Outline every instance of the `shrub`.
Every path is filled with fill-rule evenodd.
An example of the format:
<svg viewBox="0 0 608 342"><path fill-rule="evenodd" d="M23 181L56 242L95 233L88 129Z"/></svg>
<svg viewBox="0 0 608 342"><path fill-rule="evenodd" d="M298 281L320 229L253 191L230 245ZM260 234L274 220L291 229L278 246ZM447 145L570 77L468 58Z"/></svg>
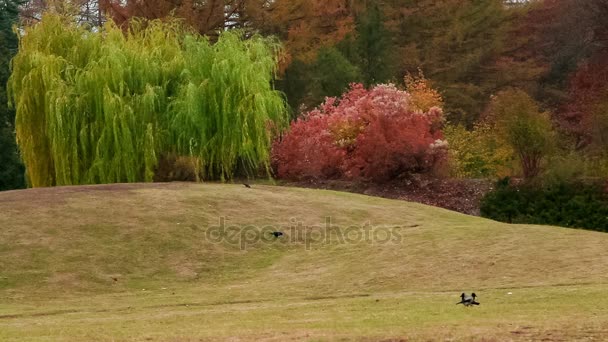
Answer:
<svg viewBox="0 0 608 342"><path fill-rule="evenodd" d="M608 232L608 192L601 184L588 184L580 183L561 183L543 187L527 184L516 186L506 184L498 185L496 189L485 196L481 203L481 216L504 222L532 224L545 224L587 229Z"/></svg>
<svg viewBox="0 0 608 342"><path fill-rule="evenodd" d="M199 181L202 177L201 171L199 166L200 162L197 157L185 156L178 156L172 153L161 156L154 173L154 182L183 181L194 182Z"/></svg>
<svg viewBox="0 0 608 342"><path fill-rule="evenodd" d="M324 179L339 178L341 174L340 166L344 157L345 151L337 145L334 137L329 130L328 116L316 115L311 115L307 117L298 119L292 124L288 133L274 143L273 148L273 163L279 177L289 179L305 179L309 178Z"/></svg>
<svg viewBox="0 0 608 342"><path fill-rule="evenodd" d="M542 183L546 185L572 182L579 180L591 180L604 178L608 173L608 158L601 155L594 156L574 151L562 151L551 156L542 175Z"/></svg>
<svg viewBox="0 0 608 342"><path fill-rule="evenodd" d="M473 130L468 130L461 126L448 125L444 130L445 135L449 145L449 161L451 174L456 177L471 178L502 177L513 174L514 155L514 151L502 137L495 134L495 129L490 124L484 123L480 123L475 126Z"/></svg>
<svg viewBox="0 0 608 342"><path fill-rule="evenodd" d="M316 178L339 178L383 181L408 173L432 171L445 157L446 144L441 131L443 116L440 108L434 107L425 112L412 109L409 94L391 85L379 85L367 91L361 84L354 84L348 92L343 95L341 99L329 98L320 106L294 122L288 132L273 145L273 160L279 177L291 179Z"/></svg>
<svg viewBox="0 0 608 342"><path fill-rule="evenodd" d="M364 131L358 136L355 148L345 163L346 173L349 178L358 178L380 180L388 180L404 174L430 172L443 157L446 145L439 133L432 129L431 116L441 116L439 109L434 109L423 115L406 115L393 117L380 115L371 120Z"/></svg>

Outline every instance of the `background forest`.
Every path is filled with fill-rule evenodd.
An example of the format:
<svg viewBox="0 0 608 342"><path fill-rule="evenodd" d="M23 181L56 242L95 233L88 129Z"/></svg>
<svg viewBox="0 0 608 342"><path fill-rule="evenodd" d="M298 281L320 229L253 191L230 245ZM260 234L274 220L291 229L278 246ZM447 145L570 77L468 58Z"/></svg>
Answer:
<svg viewBox="0 0 608 342"><path fill-rule="evenodd" d="M606 208L605 179L608 169L608 0L544 0L516 1L494 0L374 0L216 0L86 1L0 0L0 83L6 85L11 74L10 59L17 54L12 71L22 73L0 90L0 190L37 186L123 181L166 180L178 178L226 179L259 175L259 170L289 180L336 179L382 182L416 173L438 177L502 179L508 185L495 191L511 191L507 177L524 179L529 191L569 193L594 203L600 212ZM192 128L185 117L180 124L165 118L150 119L147 126L138 127L147 155L132 159L141 166L141 177L119 171L120 160L91 157L91 164L108 163L114 165L105 172L78 166L85 176L74 176L73 161L60 161L72 142L67 141L64 150L49 148L47 153L19 138L18 102L33 95L18 84L28 73L25 60L43 50L20 51L16 33L25 33L22 48L35 33L46 10L74 14L75 30L98 33L110 19L125 32L142 18L173 22L175 16L189 27L179 35L192 31L208 37L209 47L221 45L248 53L247 62L267 53L268 63L259 71L265 75L245 87L270 96L250 107L272 119L276 130L267 138L261 126L239 122L256 142L239 141L242 132L232 133L231 149L220 143L193 148L192 141L180 133L192 129L192 135L216 124ZM514 199L509 213L501 212L506 199L497 193L486 198L484 214L512 222L532 214L522 212L531 206ZM188 88L175 87L154 88L155 95L185 100L158 105L178 117L190 109ZM188 57L193 50L184 47L182 61L193 79L214 79ZM556 222L567 225L608 227L605 219L591 223ZM228 44L227 31L232 31L248 48ZM30 167L47 158L44 169L42 177ZM229 57L218 47L207 61ZM163 142L146 140L158 129L164 134ZM62 29L39 32L41 42ZM283 105L274 95L271 85L286 97ZM284 115L291 117L291 128L283 132ZM244 60L234 60L232 66L245 65ZM174 141L178 147L172 150L164 147ZM236 113L243 108L241 102L235 101ZM178 36L174 46L185 46ZM242 73L254 73L253 68L244 68ZM22 160L28 165L27 178ZM197 138L214 140L203 134Z"/></svg>

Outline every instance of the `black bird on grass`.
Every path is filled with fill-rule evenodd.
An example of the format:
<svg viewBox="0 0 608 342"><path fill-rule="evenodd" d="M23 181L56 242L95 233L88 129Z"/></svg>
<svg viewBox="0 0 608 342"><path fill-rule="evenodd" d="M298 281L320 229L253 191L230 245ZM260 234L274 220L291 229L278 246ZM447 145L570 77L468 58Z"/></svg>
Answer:
<svg viewBox="0 0 608 342"><path fill-rule="evenodd" d="M462 293L460 297L461 297L461 301L455 304L462 304L467 307L471 305L478 305L481 303L476 302L475 299L477 297L475 293L472 293L470 296L465 294L466 293Z"/></svg>
<svg viewBox="0 0 608 342"><path fill-rule="evenodd" d="M276 238L277 238L284 235L283 232L278 231L274 231L270 233L272 234L270 235L272 235Z"/></svg>

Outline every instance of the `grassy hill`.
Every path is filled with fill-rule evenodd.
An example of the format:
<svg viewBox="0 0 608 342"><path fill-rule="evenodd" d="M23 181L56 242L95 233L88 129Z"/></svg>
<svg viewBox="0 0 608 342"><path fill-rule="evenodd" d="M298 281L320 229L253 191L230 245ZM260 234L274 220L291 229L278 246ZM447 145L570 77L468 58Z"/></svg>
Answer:
<svg viewBox="0 0 608 342"><path fill-rule="evenodd" d="M236 185L170 183L33 189L0 193L0 341L193 341L222 339L249 340L472 340L476 341L533 340L561 341L608 339L608 234L553 227L504 224L418 204L339 192L256 185L251 189ZM481 306L470 308L455 305L461 292L477 292ZM269 231L282 230L286 235L275 240ZM219 234L220 221L224 222L224 235Z"/></svg>

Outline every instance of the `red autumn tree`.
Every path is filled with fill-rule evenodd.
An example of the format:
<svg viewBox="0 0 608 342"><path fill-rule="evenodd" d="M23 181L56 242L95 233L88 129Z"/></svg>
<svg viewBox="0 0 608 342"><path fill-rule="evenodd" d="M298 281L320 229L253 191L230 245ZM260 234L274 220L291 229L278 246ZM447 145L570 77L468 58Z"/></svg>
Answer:
<svg viewBox="0 0 608 342"><path fill-rule="evenodd" d="M354 84L348 92L339 99L329 98L320 106L292 124L291 129L273 145L273 159L275 168L279 177L288 179L329 178L359 179L377 181L385 181L404 174L427 172L433 169L445 156L446 143L441 130L443 115L440 108L434 107L425 112L413 108L409 94L391 85L379 85L367 91L361 84Z"/></svg>
<svg viewBox="0 0 608 342"><path fill-rule="evenodd" d="M608 52L593 60L580 66L571 78L569 84L567 101L558 114L557 118L561 128L574 138L575 148L582 149L592 145L600 148L604 145L606 125L606 111L608 92L608 64L606 61L608 57Z"/></svg>
<svg viewBox="0 0 608 342"><path fill-rule="evenodd" d="M266 34L272 34L278 36L285 43L290 59L296 58L308 62L312 61L320 48L333 46L345 38L348 33L354 32L355 22L355 9L352 1L348 0L278 0L270 2L263 0L249 0L247 7L247 15L252 25Z"/></svg>

